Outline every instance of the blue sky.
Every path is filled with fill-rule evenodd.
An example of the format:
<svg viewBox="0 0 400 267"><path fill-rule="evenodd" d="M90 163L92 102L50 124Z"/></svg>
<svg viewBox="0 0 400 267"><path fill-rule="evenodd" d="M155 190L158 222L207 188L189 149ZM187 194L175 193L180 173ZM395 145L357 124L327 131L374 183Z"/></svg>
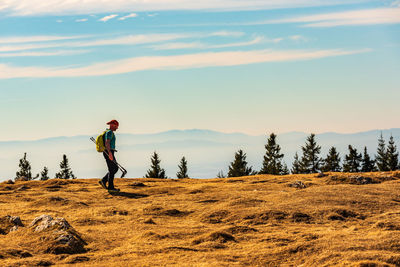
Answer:
<svg viewBox="0 0 400 267"><path fill-rule="evenodd" d="M224 0L214 1L167 0L127 1L8 0L0 3L0 109L4 129L0 133L0 140L22 140L64 135L94 134L102 130L106 121L116 118L121 122L120 132L129 133L146 133L177 129L203 128L226 132L242 132L255 135L270 132L302 131L307 132L357 132L371 129L398 128L400 109L400 1L281 0L261 1Z"/></svg>

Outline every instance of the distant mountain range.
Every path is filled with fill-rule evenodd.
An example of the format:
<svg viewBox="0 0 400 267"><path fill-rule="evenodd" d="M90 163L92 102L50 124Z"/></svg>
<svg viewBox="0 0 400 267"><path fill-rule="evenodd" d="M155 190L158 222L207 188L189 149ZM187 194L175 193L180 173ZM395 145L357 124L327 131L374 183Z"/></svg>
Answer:
<svg viewBox="0 0 400 267"><path fill-rule="evenodd" d="M128 177L143 177L150 165L150 158L154 150L158 152L162 160L161 164L169 177L174 177L178 169L178 164L182 156L187 157L190 176L196 178L213 178L221 170L226 173L229 165L238 149L243 149L247 156L248 163L256 169L260 168L265 150L264 146L269 135L252 136L241 133L225 133L209 130L191 129L193 130L174 130L152 134L116 134L118 152L116 156L118 160L128 171ZM0 141L0 181L13 178L18 168L19 159L27 152L27 158L31 162L33 174L39 173L45 165L50 169L50 175L54 175L59 169L59 164L63 154L67 154L72 168L76 176L84 178L89 177L99 177L104 175L106 171L104 160L101 154L96 152L94 144L90 141L88 136L80 136L47 138L33 141ZM381 133L387 141L392 134L398 146L400 141L400 127L395 129L377 130L349 134L333 133L333 132L317 134L317 143L322 146L322 156L324 157L331 146L335 146L342 156L347 153L348 144L352 145L361 151L366 145L372 157L376 153L377 141ZM297 132L278 134L277 141L285 155L284 159L290 168L296 150L301 155L301 147L309 133Z"/></svg>

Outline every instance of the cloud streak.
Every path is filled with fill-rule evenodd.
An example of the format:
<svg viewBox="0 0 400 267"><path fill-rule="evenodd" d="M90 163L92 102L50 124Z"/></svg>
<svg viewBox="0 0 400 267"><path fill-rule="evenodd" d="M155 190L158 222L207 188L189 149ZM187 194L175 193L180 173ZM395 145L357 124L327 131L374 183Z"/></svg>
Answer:
<svg viewBox="0 0 400 267"><path fill-rule="evenodd" d="M127 10L144 11L182 10L222 10L226 11L235 10L250 10L273 9L320 6L367 2L369 0L267 0L204 0L200 1L196 0L117 0L110 1L104 0L88 0L82 1L60 0L45 1L41 0L7 0L0 4L0 11L4 11L13 16L57 15L86 14L113 12L126 12Z"/></svg>
<svg viewBox="0 0 400 267"><path fill-rule="evenodd" d="M109 20L110 20L118 16L117 14L111 14L113 15L109 15L104 17L100 19L99 20L99 21L106 22Z"/></svg>
<svg viewBox="0 0 400 267"><path fill-rule="evenodd" d="M369 49L348 51L342 50L323 50L307 51L297 50L283 51L265 50L247 51L219 52L190 54L171 56L159 56L137 57L114 61L93 64L85 67L69 68L20 67L15 67L4 64L0 64L0 79L21 78L70 77L97 76L121 74L126 73L148 70L175 70L195 68L214 67L232 66L271 62L310 60L314 59L348 55L369 52Z"/></svg>
<svg viewBox="0 0 400 267"><path fill-rule="evenodd" d="M73 39L78 39L87 37L89 36L13 36L9 37L4 37L0 38L0 44L21 43L29 43L40 42L59 41Z"/></svg>
<svg viewBox="0 0 400 267"><path fill-rule="evenodd" d="M135 13L132 13L130 14L119 18L118 20L124 20L128 18L133 18L139 16Z"/></svg>
<svg viewBox="0 0 400 267"><path fill-rule="evenodd" d="M307 39L300 35L294 35L286 38L281 37L277 38L270 39L265 37L260 36L256 37L251 40L243 42L237 42L222 44L213 45L209 44L205 44L200 42L179 42L160 44L149 46L156 50L166 50L189 49L218 49L222 48L241 47L256 45L256 44L269 43L277 44L285 40L289 40L298 42L302 41L303 42L307 41Z"/></svg>
<svg viewBox="0 0 400 267"><path fill-rule="evenodd" d="M262 37L257 37L252 40L245 42L228 43L226 44L213 45L196 42L188 43L168 43L156 45L150 47L156 50L168 50L187 49L191 49L195 48L200 49L214 49L225 48L236 47L249 46L261 43L265 41L266 41L266 39ZM273 40L269 41L272 42L276 42Z"/></svg>
<svg viewBox="0 0 400 267"><path fill-rule="evenodd" d="M89 51L85 50L76 50L72 51L68 50L59 50L61 51L43 52L27 52L7 53L0 53L0 58L9 57L35 57L54 56L65 56L76 55L86 53Z"/></svg>
<svg viewBox="0 0 400 267"><path fill-rule="evenodd" d="M146 34L130 35L107 39L103 39L67 42L30 44L30 42L41 41L41 42L57 40L63 40L75 38L83 38L88 36L79 36L67 37L55 36L53 37L49 36L15 37L6 38L0 39L0 43L7 43L7 45L0 46L0 52L7 52L54 48L61 47L89 47L113 45L134 45L155 43L176 40L190 38L204 38L217 36L218 37L237 37L244 34L240 32L225 32L199 33L175 34L176 33L154 34ZM17 43L19 40L21 44L27 42L27 44L8 45L10 43Z"/></svg>
<svg viewBox="0 0 400 267"><path fill-rule="evenodd" d="M303 23L305 27L325 27L348 26L366 25L381 24L395 24L400 23L400 8L379 8L375 9L369 9L349 11L304 16L274 20L267 21L259 24L268 24L293 23Z"/></svg>

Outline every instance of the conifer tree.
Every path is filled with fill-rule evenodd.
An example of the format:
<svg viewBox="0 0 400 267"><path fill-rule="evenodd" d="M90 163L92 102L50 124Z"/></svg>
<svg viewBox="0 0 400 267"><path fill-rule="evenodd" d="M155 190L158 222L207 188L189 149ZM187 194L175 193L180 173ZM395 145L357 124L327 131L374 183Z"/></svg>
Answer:
<svg viewBox="0 0 400 267"><path fill-rule="evenodd" d="M21 179L26 180L32 180L31 166L29 161L26 158L27 153L25 151L24 156L19 162L19 166L20 170L16 172L16 176L15 180Z"/></svg>
<svg viewBox="0 0 400 267"><path fill-rule="evenodd" d="M335 147L331 147L328 153L326 158L323 161L322 171L329 172L339 172L341 171L340 160L341 162L340 156Z"/></svg>
<svg viewBox="0 0 400 267"><path fill-rule="evenodd" d="M393 136L391 135L389 140L386 153L388 169L389 171L393 171L398 169L399 165L399 153L397 152L397 148L395 144Z"/></svg>
<svg viewBox="0 0 400 267"><path fill-rule="evenodd" d="M278 136L273 133L271 133L266 145L265 144L266 153L264 156L263 165L259 173L262 174L272 174L277 175L282 174L283 170L284 165L283 167L282 160L285 154L281 154L280 151L281 150L280 146L276 143L276 137Z"/></svg>
<svg viewBox="0 0 400 267"><path fill-rule="evenodd" d="M67 157L64 153L62 161L60 163L60 170L59 172L55 174L55 178L60 179L74 179L76 178L73 173L69 165L69 162Z"/></svg>
<svg viewBox="0 0 400 267"><path fill-rule="evenodd" d="M379 140L378 138L378 143L377 154L375 157L377 167L379 171L388 171L389 169L385 141L383 138L382 133L381 134Z"/></svg>
<svg viewBox="0 0 400 267"><path fill-rule="evenodd" d="M152 164L150 168L145 176L145 178L159 178L166 179L165 171L164 169L160 167L161 160L160 160L158 155L155 151L151 159L151 162Z"/></svg>
<svg viewBox="0 0 400 267"><path fill-rule="evenodd" d="M361 153L358 153L356 148L354 148L350 145L348 146L349 152L349 154L345 155L345 160L343 166L343 171L346 172L359 172L360 170L360 165L362 158L362 157Z"/></svg>
<svg viewBox="0 0 400 267"><path fill-rule="evenodd" d="M297 174L301 173L301 162L299 160L298 153L296 152L294 157L294 161L292 165L291 173L293 174Z"/></svg>
<svg viewBox="0 0 400 267"><path fill-rule="evenodd" d="M321 150L321 146L317 145L317 144L315 140L315 134L309 134L311 135L307 138L305 146L303 147L302 148L303 153L301 161L301 172L304 173L317 173L320 169L320 164L321 158L320 160L319 155Z"/></svg>
<svg viewBox="0 0 400 267"><path fill-rule="evenodd" d="M282 175L286 175L290 174L290 172L288 168L286 163L283 163L283 165L282 170L280 174Z"/></svg>
<svg viewBox="0 0 400 267"><path fill-rule="evenodd" d="M223 172L222 170L218 172L217 177L218 178L226 178L226 177Z"/></svg>
<svg viewBox="0 0 400 267"><path fill-rule="evenodd" d="M187 168L187 162L185 158L186 157L183 157L180 162L180 165L178 165L179 171L176 175L178 176L176 177L180 179L185 178L190 178L188 177Z"/></svg>
<svg viewBox="0 0 400 267"><path fill-rule="evenodd" d="M369 155L367 149L367 147L364 147L364 151L363 156L361 163L361 172L371 172L376 171L375 160L372 160Z"/></svg>
<svg viewBox="0 0 400 267"><path fill-rule="evenodd" d="M235 153L235 158L233 162L232 161L230 167L229 165L228 177L232 177L247 176L254 174L253 173L252 167L247 167L246 154L241 150L239 150L239 151Z"/></svg>
<svg viewBox="0 0 400 267"><path fill-rule="evenodd" d="M46 167L44 167L43 172L42 170L40 180L44 181L49 179L48 172L48 168Z"/></svg>

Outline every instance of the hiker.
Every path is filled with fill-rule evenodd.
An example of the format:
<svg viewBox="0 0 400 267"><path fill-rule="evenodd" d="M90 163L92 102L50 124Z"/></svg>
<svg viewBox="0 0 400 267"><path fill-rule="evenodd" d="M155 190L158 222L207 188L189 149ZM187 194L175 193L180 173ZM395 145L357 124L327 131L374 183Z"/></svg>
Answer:
<svg viewBox="0 0 400 267"><path fill-rule="evenodd" d="M119 125L118 120L112 120L107 123L109 125L109 129L104 133L103 137L105 149L103 155L106 161L108 169L108 173L99 182L102 187L111 191L120 191L114 187L114 177L118 169L118 165L117 165L114 153L116 152L115 147L115 140L116 140L114 132L118 129ZM108 187L107 185L108 182Z"/></svg>

